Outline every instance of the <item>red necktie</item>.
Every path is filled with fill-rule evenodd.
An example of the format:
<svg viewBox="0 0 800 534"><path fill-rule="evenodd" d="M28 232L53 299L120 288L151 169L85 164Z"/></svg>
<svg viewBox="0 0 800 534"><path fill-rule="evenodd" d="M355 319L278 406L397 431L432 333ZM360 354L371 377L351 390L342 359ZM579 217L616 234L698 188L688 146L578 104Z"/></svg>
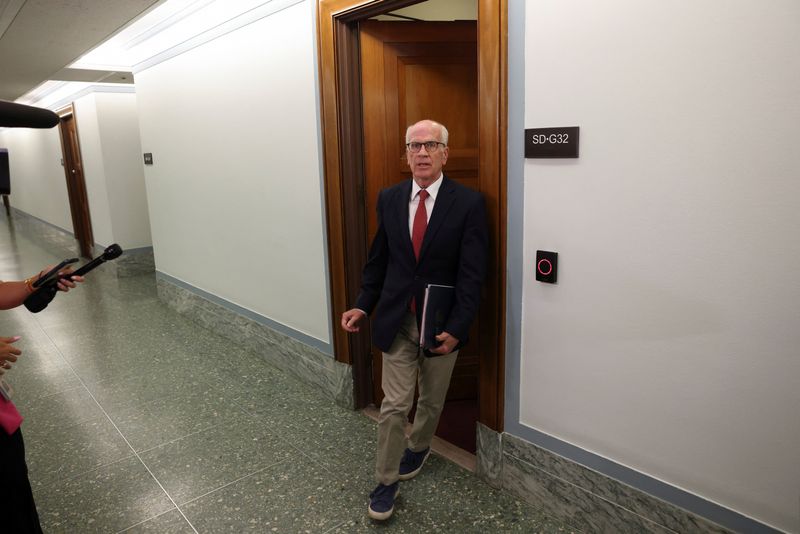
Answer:
<svg viewBox="0 0 800 534"><path fill-rule="evenodd" d="M425 204L425 199L430 195L425 189L421 189L418 194L419 198L418 206L415 215L412 228L412 243L415 256L418 262L423 239L427 226L427 212ZM416 308L415 299L413 296L410 303L410 311L416 313Z"/></svg>
<svg viewBox="0 0 800 534"><path fill-rule="evenodd" d="M429 194L425 189L421 189L418 194L419 198L418 206L415 215L412 228L412 242L415 256L419 261L419 255L427 225L427 212L425 204L425 201Z"/></svg>

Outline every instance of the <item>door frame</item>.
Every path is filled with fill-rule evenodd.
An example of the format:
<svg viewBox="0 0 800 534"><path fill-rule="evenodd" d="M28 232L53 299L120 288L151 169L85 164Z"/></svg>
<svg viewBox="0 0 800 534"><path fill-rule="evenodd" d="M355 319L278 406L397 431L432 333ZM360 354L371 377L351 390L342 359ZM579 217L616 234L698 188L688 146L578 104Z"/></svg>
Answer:
<svg viewBox="0 0 800 534"><path fill-rule="evenodd" d="M340 314L354 302L358 293L361 271L368 248L365 217L363 210L365 183L362 154L362 115L360 83L358 21L418 3L424 0L318 0L317 20L325 194L332 304L333 346L336 360L352 365L354 380L354 400L357 408L366 406L371 395L370 356L370 341L367 335L350 336L339 328ZM479 117L479 173L497 185L491 195L484 195L490 222L490 234L493 244L489 258L489 277L497 281L482 303L494 307L498 317L497 358L482 358L480 362L479 421L493 430L503 431L505 346L506 222L507 187L506 183L507 107L507 0L478 0L478 53Z"/></svg>

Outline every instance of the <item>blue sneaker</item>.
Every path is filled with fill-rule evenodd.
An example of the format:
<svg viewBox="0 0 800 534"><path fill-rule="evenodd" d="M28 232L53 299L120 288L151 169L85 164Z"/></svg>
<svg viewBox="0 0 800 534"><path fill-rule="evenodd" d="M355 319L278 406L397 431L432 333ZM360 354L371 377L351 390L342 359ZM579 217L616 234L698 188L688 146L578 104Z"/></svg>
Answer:
<svg viewBox="0 0 800 534"><path fill-rule="evenodd" d="M370 503L368 511L368 515L372 518L378 520L386 520L392 515L394 508L394 503L396 498L399 493L399 481L389 485L379 484L370 494Z"/></svg>
<svg viewBox="0 0 800 534"><path fill-rule="evenodd" d="M399 472L399 480L405 481L415 477L420 472L423 465L430 453L430 446L424 450L419 452L414 452L407 448L405 451L400 463Z"/></svg>

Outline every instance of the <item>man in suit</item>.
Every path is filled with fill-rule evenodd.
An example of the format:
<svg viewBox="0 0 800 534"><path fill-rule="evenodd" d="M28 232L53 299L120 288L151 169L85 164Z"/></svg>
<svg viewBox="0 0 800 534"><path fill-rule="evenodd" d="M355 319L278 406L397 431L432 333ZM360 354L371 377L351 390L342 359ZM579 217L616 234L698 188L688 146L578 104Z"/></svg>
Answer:
<svg viewBox="0 0 800 534"><path fill-rule="evenodd" d="M406 155L412 178L380 192L377 205L379 227L371 245L368 260L363 270L361 290L354 307L342 314L341 325L348 332L358 332L359 322L374 311L372 334L374 344L383 351L382 384L384 395L379 417L376 474L378 485L370 495L369 516L383 521L392 515L400 481L417 476L430 451L430 444L437 426L459 349L465 343L480 300L480 289L485 276L488 236L484 201L480 194L444 177L442 171L449 154L447 128L433 121L424 120L410 126L406 133ZM454 285L454 305L437 340L441 344L427 351L420 350L419 327L426 284ZM408 443L405 437L405 424L412 405L418 374L419 392L416 415Z"/></svg>

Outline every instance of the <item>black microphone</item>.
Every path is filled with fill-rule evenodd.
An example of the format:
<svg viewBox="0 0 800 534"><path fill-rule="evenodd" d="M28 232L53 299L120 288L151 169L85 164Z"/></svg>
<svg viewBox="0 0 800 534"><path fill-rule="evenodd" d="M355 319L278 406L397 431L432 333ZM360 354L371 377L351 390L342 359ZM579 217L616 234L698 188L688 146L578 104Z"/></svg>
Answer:
<svg viewBox="0 0 800 534"><path fill-rule="evenodd" d="M58 282L63 278L68 278L74 276L82 276L108 260L112 260L122 255L123 249L117 244L112 244L104 250L103 254L87 263L68 275L61 277L55 276L46 280L32 293L27 297L23 303L28 310L33 313L37 313L46 308L58 292Z"/></svg>
<svg viewBox="0 0 800 534"><path fill-rule="evenodd" d="M105 249L102 255L92 260L67 276L82 276L95 268L104 262L115 259L124 253L122 249L118 244L112 244Z"/></svg>
<svg viewBox="0 0 800 534"><path fill-rule="evenodd" d="M59 122L59 116L52 111L46 109L0 100L0 127L15 127L42 128L47 129L56 126Z"/></svg>

